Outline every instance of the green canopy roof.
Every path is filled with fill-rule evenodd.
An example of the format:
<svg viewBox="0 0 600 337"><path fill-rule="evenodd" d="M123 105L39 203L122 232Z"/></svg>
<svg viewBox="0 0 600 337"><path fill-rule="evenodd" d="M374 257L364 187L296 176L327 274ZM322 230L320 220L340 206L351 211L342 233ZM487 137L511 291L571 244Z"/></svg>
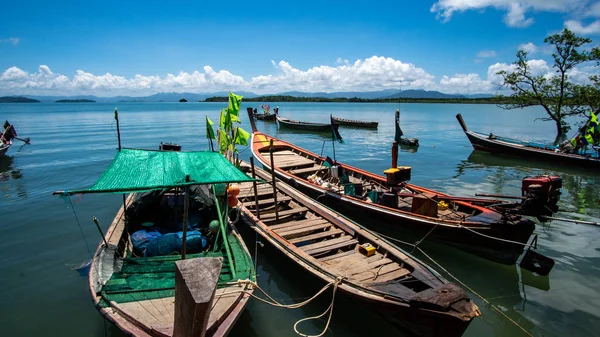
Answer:
<svg viewBox="0 0 600 337"><path fill-rule="evenodd" d="M227 160L224 156L217 152L198 151L194 152L180 152L126 149L122 149L116 156L100 178L93 186L87 189L67 191L63 193L69 195L81 193L125 193L160 189L191 185L253 181L253 179L247 176ZM188 174L191 181L185 181Z"/></svg>

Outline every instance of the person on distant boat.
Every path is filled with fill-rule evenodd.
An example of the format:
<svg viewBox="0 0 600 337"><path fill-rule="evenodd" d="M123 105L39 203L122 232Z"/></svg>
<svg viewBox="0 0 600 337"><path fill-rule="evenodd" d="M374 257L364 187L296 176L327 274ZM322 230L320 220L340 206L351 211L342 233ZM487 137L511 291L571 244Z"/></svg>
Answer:
<svg viewBox="0 0 600 337"><path fill-rule="evenodd" d="M257 112L257 110L258 109L254 108L253 112L256 116Z"/></svg>
<svg viewBox="0 0 600 337"><path fill-rule="evenodd" d="M279 107L277 106L274 110L275 115L279 114L278 113Z"/></svg>
<svg viewBox="0 0 600 337"><path fill-rule="evenodd" d="M598 121L598 118L594 112L590 110L590 118L586 123L581 129L578 135L571 139L570 143L572 147L572 152L577 153L581 148L585 148L589 145L596 146L600 145L600 125Z"/></svg>

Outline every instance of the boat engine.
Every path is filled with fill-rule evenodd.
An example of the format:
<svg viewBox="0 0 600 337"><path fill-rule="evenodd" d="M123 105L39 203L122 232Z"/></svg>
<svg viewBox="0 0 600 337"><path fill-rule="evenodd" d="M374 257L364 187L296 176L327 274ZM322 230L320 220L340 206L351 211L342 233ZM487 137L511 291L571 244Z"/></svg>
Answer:
<svg viewBox="0 0 600 337"><path fill-rule="evenodd" d="M532 216L536 216L540 221L544 221L545 217L543 216L549 216L558 211L558 203L561 194L560 189L562 186L562 178L557 176L539 175L538 176L526 177L522 180L522 196L524 198L519 206L520 210L520 214Z"/></svg>

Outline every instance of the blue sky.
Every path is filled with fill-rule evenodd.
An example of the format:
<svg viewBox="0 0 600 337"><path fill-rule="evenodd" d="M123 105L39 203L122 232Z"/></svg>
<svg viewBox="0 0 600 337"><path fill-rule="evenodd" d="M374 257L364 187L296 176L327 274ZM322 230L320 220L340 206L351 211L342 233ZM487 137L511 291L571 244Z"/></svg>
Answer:
<svg viewBox="0 0 600 337"><path fill-rule="evenodd" d="M530 58L538 61L539 72L549 71L550 54L543 44L544 37L568 27L579 34L597 40L589 46L597 46L600 39L600 2L587 0L456 0L416 1L369 1L227 2L199 1L167 2L103 1L99 2L69 1L60 2L14 1L4 4L0 17L0 94L27 94L58 95L87 94L102 96L127 95L147 95L162 91L209 92L225 90L242 90L260 93L274 93L292 90L307 91L367 91L391 88L421 88L451 93L495 93L499 80L492 74L509 66L519 48L529 43ZM578 76L582 78L595 68L579 68Z"/></svg>

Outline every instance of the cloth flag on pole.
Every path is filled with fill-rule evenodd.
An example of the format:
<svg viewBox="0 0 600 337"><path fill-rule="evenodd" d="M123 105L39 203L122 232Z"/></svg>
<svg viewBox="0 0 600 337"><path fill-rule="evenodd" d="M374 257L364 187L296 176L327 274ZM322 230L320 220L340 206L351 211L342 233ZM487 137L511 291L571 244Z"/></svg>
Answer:
<svg viewBox="0 0 600 337"><path fill-rule="evenodd" d="M216 139L216 137L212 126L213 126L214 123L206 116L206 135L207 139Z"/></svg>
<svg viewBox="0 0 600 337"><path fill-rule="evenodd" d="M235 139L235 143L240 145L247 146L248 144L248 140L250 139L251 135L251 134L239 127L238 126L236 133Z"/></svg>
<svg viewBox="0 0 600 337"><path fill-rule="evenodd" d="M394 140L399 143L401 142L401 138L403 135L403 133L399 125L399 117L400 113L399 109L396 110L395 119L395 136Z"/></svg>
<svg viewBox="0 0 600 337"><path fill-rule="evenodd" d="M330 115L331 126L332 130L332 139L333 141L337 141L340 143L344 144L344 141L341 136L339 132L337 127L332 118L332 115Z"/></svg>
<svg viewBox="0 0 600 337"><path fill-rule="evenodd" d="M243 96L239 95L234 95L236 94L230 92L229 95L228 113L230 114L231 121L234 122L241 122L239 118L239 114L241 102L243 98Z"/></svg>

